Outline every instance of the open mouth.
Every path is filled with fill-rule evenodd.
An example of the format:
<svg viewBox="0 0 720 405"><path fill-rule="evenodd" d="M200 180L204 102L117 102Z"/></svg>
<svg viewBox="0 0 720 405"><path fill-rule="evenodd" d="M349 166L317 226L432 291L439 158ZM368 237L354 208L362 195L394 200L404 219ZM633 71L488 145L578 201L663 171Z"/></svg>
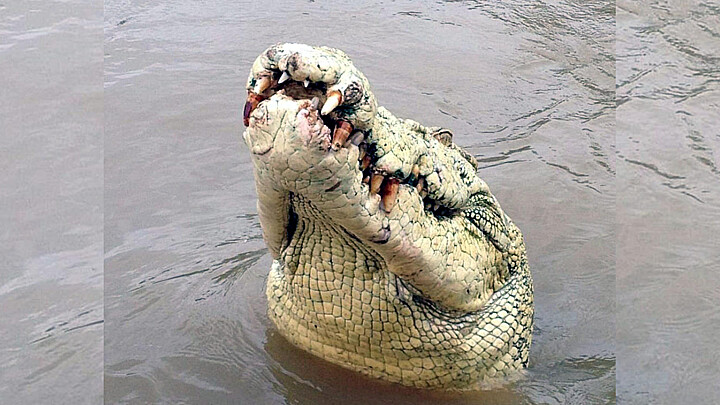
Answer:
<svg viewBox="0 0 720 405"><path fill-rule="evenodd" d="M367 185L370 196L379 195L381 199L380 208L389 214L396 205L399 188L404 185L413 188L422 199L425 211L440 219L454 216L460 210L447 207L432 197L428 185L417 164L413 165L409 173L398 171L391 173L384 172L376 167L376 146L370 139L370 131L355 130L349 121L332 118L329 114L336 110L335 117L343 117L343 110L353 107L343 105L343 96L337 91L329 91L325 82L316 82L306 79L302 81L293 80L285 71L264 71L262 76L255 78L244 107L243 118L245 126L249 126L251 113L275 94L280 94L301 102L301 107L307 110L306 118L313 126L318 120L332 135L329 149L336 151L353 145L359 149L357 167L362 174L362 182ZM341 182L329 186L325 191L329 192L338 188Z"/></svg>
<svg viewBox="0 0 720 405"><path fill-rule="evenodd" d="M532 284L522 235L497 202L486 183L477 176L477 158L454 142L451 130L396 116L379 104L367 78L353 64L348 55L336 49L298 44L275 44L255 59L246 83L248 94L243 113L246 130L243 135L252 163L257 196L257 219L273 262L265 284L269 316L279 333L293 344L331 362L378 377L420 387L456 386L460 388L526 365L533 320ZM421 367L409 359L423 359Z"/></svg>
<svg viewBox="0 0 720 405"><path fill-rule="evenodd" d="M281 93L296 100L313 100L317 98L317 106L323 106L322 114L326 115L339 105L339 101L332 107L325 105L328 98L326 94L327 86L325 82L313 82L307 79L302 82L292 80L286 72L275 71L271 72L263 72L266 74L256 79L253 90L248 92L248 98L244 108L243 118L245 127L249 126L249 119L251 114L260 103L277 93Z"/></svg>

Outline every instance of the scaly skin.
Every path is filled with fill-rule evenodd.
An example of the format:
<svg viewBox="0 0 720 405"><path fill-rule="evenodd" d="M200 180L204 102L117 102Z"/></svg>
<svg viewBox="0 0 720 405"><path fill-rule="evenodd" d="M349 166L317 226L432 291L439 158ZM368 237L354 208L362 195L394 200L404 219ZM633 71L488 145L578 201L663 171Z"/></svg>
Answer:
<svg viewBox="0 0 720 405"><path fill-rule="evenodd" d="M464 388L491 377L504 376L527 365L533 317L532 283L522 236L476 173L477 162L469 154L451 142L451 132L396 117L378 105L366 79L341 50L297 44L278 44L263 52L254 63L247 85L251 95L246 111L249 125L243 136L252 154L258 198L258 211L264 237L274 260L267 282L268 313L282 335L297 346L331 362L377 378L417 387ZM349 122L356 131L346 143L328 127L338 121ZM341 105L323 116L318 111L333 91L342 95ZM278 84L283 70L291 79Z"/></svg>

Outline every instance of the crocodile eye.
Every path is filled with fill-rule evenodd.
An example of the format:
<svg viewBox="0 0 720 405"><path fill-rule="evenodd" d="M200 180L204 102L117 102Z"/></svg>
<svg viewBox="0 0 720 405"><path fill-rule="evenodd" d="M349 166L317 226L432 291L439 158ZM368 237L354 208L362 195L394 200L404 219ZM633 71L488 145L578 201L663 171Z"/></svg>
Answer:
<svg viewBox="0 0 720 405"><path fill-rule="evenodd" d="M273 60L276 58L277 52L277 48L273 46L274 47L270 47L265 53L265 55L269 60Z"/></svg>

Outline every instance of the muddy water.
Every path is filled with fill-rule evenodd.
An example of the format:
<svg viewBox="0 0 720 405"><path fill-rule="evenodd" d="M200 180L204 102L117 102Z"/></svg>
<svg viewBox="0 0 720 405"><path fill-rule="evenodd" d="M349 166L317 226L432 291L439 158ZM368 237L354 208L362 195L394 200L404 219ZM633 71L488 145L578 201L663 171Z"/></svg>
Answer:
<svg viewBox="0 0 720 405"><path fill-rule="evenodd" d="M102 5L89 6L78 1L11 1L0 1L0 404L70 403L97 403L102 400L103 342L103 239L102 45Z"/></svg>
<svg viewBox="0 0 720 405"><path fill-rule="evenodd" d="M717 2L649 2L644 5L620 0L617 13L617 91L618 193L617 307L618 397L628 403L720 403L720 351L718 347L720 327L720 131L720 7Z"/></svg>
<svg viewBox="0 0 720 405"><path fill-rule="evenodd" d="M465 403L485 399L500 403L564 403L570 400L612 402L615 395L615 354L614 7L604 3L511 4L489 5L484 2L447 2L423 6L408 2L355 2L353 6L291 2L266 6L218 2L199 7L196 2L180 0L151 5L108 2L105 11L105 139L106 401L165 401L267 403ZM345 50L369 79L380 103L398 115L453 129L457 140L480 160L480 173L525 234L536 285L536 330L528 378L513 385L473 394L426 393L379 383L333 367L289 346L274 330L265 315L264 280L271 262L263 243L255 209L255 194L248 151L240 139L243 129L239 114L244 101L244 82L253 59L269 45L283 40L333 46Z"/></svg>
<svg viewBox="0 0 720 405"><path fill-rule="evenodd" d="M0 177L0 266L0 403L33 402L107 403L238 403L247 404L614 403L616 396L626 403L719 402L714 385L720 372L717 347L720 264L714 239L720 228L718 105L718 10L709 3L672 7L664 3L565 1L354 2L343 6L318 2L241 2L173 0L161 2L107 1L104 10L70 2L0 2L1 129L0 170L11 175ZM363 378L294 349L276 333L265 315L264 280L270 265L255 211L255 194L248 151L241 141L244 83L252 60L269 45L283 40L343 48L368 77L380 103L398 115L453 129L456 141L478 158L483 178L524 233L535 282L536 321L530 367L522 381L473 393L420 392Z"/></svg>

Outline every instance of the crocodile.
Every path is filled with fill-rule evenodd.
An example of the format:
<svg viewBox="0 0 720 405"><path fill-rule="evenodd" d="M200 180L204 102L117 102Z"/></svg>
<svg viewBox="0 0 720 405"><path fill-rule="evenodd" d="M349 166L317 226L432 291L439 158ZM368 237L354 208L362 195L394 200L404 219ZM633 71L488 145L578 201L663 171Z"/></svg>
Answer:
<svg viewBox="0 0 720 405"><path fill-rule="evenodd" d="M248 95L243 114L246 129L242 136L251 153L258 199L257 210L264 240L273 259L266 284L268 315L281 335L294 345L332 363L375 378L414 387L460 389L514 375L527 366L533 322L533 286L522 235L477 173L478 162L472 155L454 143L450 129L425 126L411 119L400 119L378 104L367 79L344 52L333 48L287 43L271 46L255 59L246 85Z"/></svg>

